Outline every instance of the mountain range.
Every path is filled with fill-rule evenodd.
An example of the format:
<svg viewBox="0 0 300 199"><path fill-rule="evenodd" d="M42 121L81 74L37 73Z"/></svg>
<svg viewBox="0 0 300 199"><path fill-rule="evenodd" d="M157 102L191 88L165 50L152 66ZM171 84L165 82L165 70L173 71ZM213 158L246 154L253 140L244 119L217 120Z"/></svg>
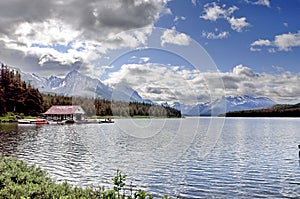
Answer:
<svg viewBox="0 0 300 199"><path fill-rule="evenodd" d="M71 96L92 97L96 97L104 99L112 100L128 101L145 102L149 102L149 100L144 100L136 91L131 88L124 86L119 86L115 89L110 88L110 87L103 84L100 80L89 77L80 73L76 70L72 70L63 78L58 77L54 76L46 77L41 77L33 73L27 73L21 72L22 81L23 80L30 83L34 87L39 89L40 92L48 94L54 94L66 96Z"/></svg>
<svg viewBox="0 0 300 199"><path fill-rule="evenodd" d="M148 99L143 99L136 90L124 85L119 85L114 89L102 83L101 81L82 74L76 70L72 70L63 78L54 76L46 77L40 77L39 75L32 73L25 73L20 71L22 80L28 82L43 93L55 94L59 95L70 96L93 97L98 97L104 99L113 100L142 102L152 104L157 104ZM277 104L269 98L263 97L254 97L245 95L243 96L230 96L204 103L200 103L196 105L188 105L177 102L171 105L166 102L161 105L168 106L180 110L183 115L196 116L215 116L229 112L245 110L257 109L271 106Z"/></svg>
<svg viewBox="0 0 300 199"><path fill-rule="evenodd" d="M216 116L229 112L245 110L251 110L256 109L263 108L275 105L276 103L270 99L265 97L253 97L248 95L245 95L241 96L233 96L223 97L220 99L215 100L210 102L202 103L199 104L195 106L179 105L181 104L176 103L171 107L173 107L179 110L181 110L182 115L197 116Z"/></svg>

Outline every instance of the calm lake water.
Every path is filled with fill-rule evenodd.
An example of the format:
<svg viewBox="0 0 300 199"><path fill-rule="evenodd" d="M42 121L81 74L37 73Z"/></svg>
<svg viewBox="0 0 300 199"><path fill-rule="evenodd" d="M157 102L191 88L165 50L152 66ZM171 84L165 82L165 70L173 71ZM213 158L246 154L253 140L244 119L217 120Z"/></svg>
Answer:
<svg viewBox="0 0 300 199"><path fill-rule="evenodd" d="M186 118L184 119L126 119L118 120L113 124L49 125L36 126L9 124L0 124L0 151L5 154L17 157L31 164L36 164L47 170L52 178L60 182L65 180L73 184L83 186L112 186L112 179L117 169L128 175L127 183L146 190L156 196L167 194L175 197L179 195L185 198L251 198L255 197L282 198L295 198L300 197L300 163L298 145L300 141L300 119L294 118L197 118Z"/></svg>

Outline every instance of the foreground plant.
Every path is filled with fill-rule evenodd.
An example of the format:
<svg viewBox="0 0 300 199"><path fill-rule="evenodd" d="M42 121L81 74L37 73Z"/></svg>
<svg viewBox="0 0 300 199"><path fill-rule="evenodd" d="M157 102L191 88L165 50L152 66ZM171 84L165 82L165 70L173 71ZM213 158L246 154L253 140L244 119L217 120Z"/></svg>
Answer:
<svg viewBox="0 0 300 199"><path fill-rule="evenodd" d="M94 199L149 199L153 198L152 195L148 194L144 191L140 190L134 192L131 187L126 190L126 176L121 173L118 169L114 178L113 177L114 186L114 190L107 190L103 187L97 190L90 188L83 188L71 185L66 182L59 184L49 178L46 172L40 168L33 165L29 166L22 161L10 157L6 157L0 154L0 198L7 199L75 199L79 198Z"/></svg>

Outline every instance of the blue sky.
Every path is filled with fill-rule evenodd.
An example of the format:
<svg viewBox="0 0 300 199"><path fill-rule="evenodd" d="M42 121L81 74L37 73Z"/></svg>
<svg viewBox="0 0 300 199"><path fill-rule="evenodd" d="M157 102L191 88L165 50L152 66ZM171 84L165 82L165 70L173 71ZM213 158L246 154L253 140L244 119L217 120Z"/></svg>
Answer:
<svg viewBox="0 0 300 199"><path fill-rule="evenodd" d="M257 72L276 72L275 67L282 67L286 70L294 72L299 72L299 62L297 59L300 53L299 42L299 33L298 36L298 45L287 50L279 50L273 47L277 51L271 53L267 50L271 48L260 48L262 51L250 51L251 44L260 39L273 41L276 36L289 33L293 34L297 34L300 28L299 20L300 6L300 1L291 1L287 2L279 1L265 1L266 3L262 5L257 5L249 3L245 1L216 1L216 5L221 7L221 9L226 10L233 6L239 8L230 16L238 18L245 17L249 25L245 27L239 32L232 29L226 19L219 17L216 21L210 20L206 20L199 17L205 15L204 6L214 1L202 1L198 0L195 5L186 1L175 1L169 2L168 6L172 11L173 15L164 15L156 24L157 26L171 28L175 26L177 31L186 33L202 45L212 57L221 71L229 71L234 66L238 64L244 64L252 68ZM229 35L221 39L209 39L202 33L209 33L217 35L224 31ZM174 22L175 17L179 18L178 21ZM211 5L211 8L217 7ZM254 3L259 1L251 1Z"/></svg>
<svg viewBox="0 0 300 199"><path fill-rule="evenodd" d="M158 102L167 101L171 103L182 101L190 103L203 102L225 95L247 95L268 97L279 103L295 103L300 101L300 90L298 86L300 81L299 59L300 51L300 0L283 1L279 0L240 0L236 1L222 0L215 1L201 0L104 0L100 1L88 0L84 1L78 0L67 1L53 0L13 0L15 1L0 1L0 60L8 65L20 68L24 72L35 73L45 77L54 75L62 77L75 68L83 74L98 78L106 84L112 87L122 84L137 90L142 97Z"/></svg>

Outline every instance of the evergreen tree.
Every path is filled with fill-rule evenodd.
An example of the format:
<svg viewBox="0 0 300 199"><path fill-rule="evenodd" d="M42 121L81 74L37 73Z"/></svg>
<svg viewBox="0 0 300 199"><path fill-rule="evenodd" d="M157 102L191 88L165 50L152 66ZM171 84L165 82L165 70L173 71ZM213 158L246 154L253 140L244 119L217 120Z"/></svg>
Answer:
<svg viewBox="0 0 300 199"><path fill-rule="evenodd" d="M43 98L39 91L35 89L30 86L27 87L26 83L21 80L21 76L18 71L9 69L6 65L2 64L0 74L0 114L3 115L7 113L7 112L22 113L33 115L37 115L43 111Z"/></svg>
<svg viewBox="0 0 300 199"><path fill-rule="evenodd" d="M38 115L44 111L43 106L43 98L38 89L32 88L30 84L29 84L26 95L25 100L25 106L26 106L25 110L25 114L28 115L34 115L34 116Z"/></svg>
<svg viewBox="0 0 300 199"><path fill-rule="evenodd" d="M1 86L0 84L0 115L3 116L6 112L6 105L5 107L6 102L5 101L4 90Z"/></svg>

